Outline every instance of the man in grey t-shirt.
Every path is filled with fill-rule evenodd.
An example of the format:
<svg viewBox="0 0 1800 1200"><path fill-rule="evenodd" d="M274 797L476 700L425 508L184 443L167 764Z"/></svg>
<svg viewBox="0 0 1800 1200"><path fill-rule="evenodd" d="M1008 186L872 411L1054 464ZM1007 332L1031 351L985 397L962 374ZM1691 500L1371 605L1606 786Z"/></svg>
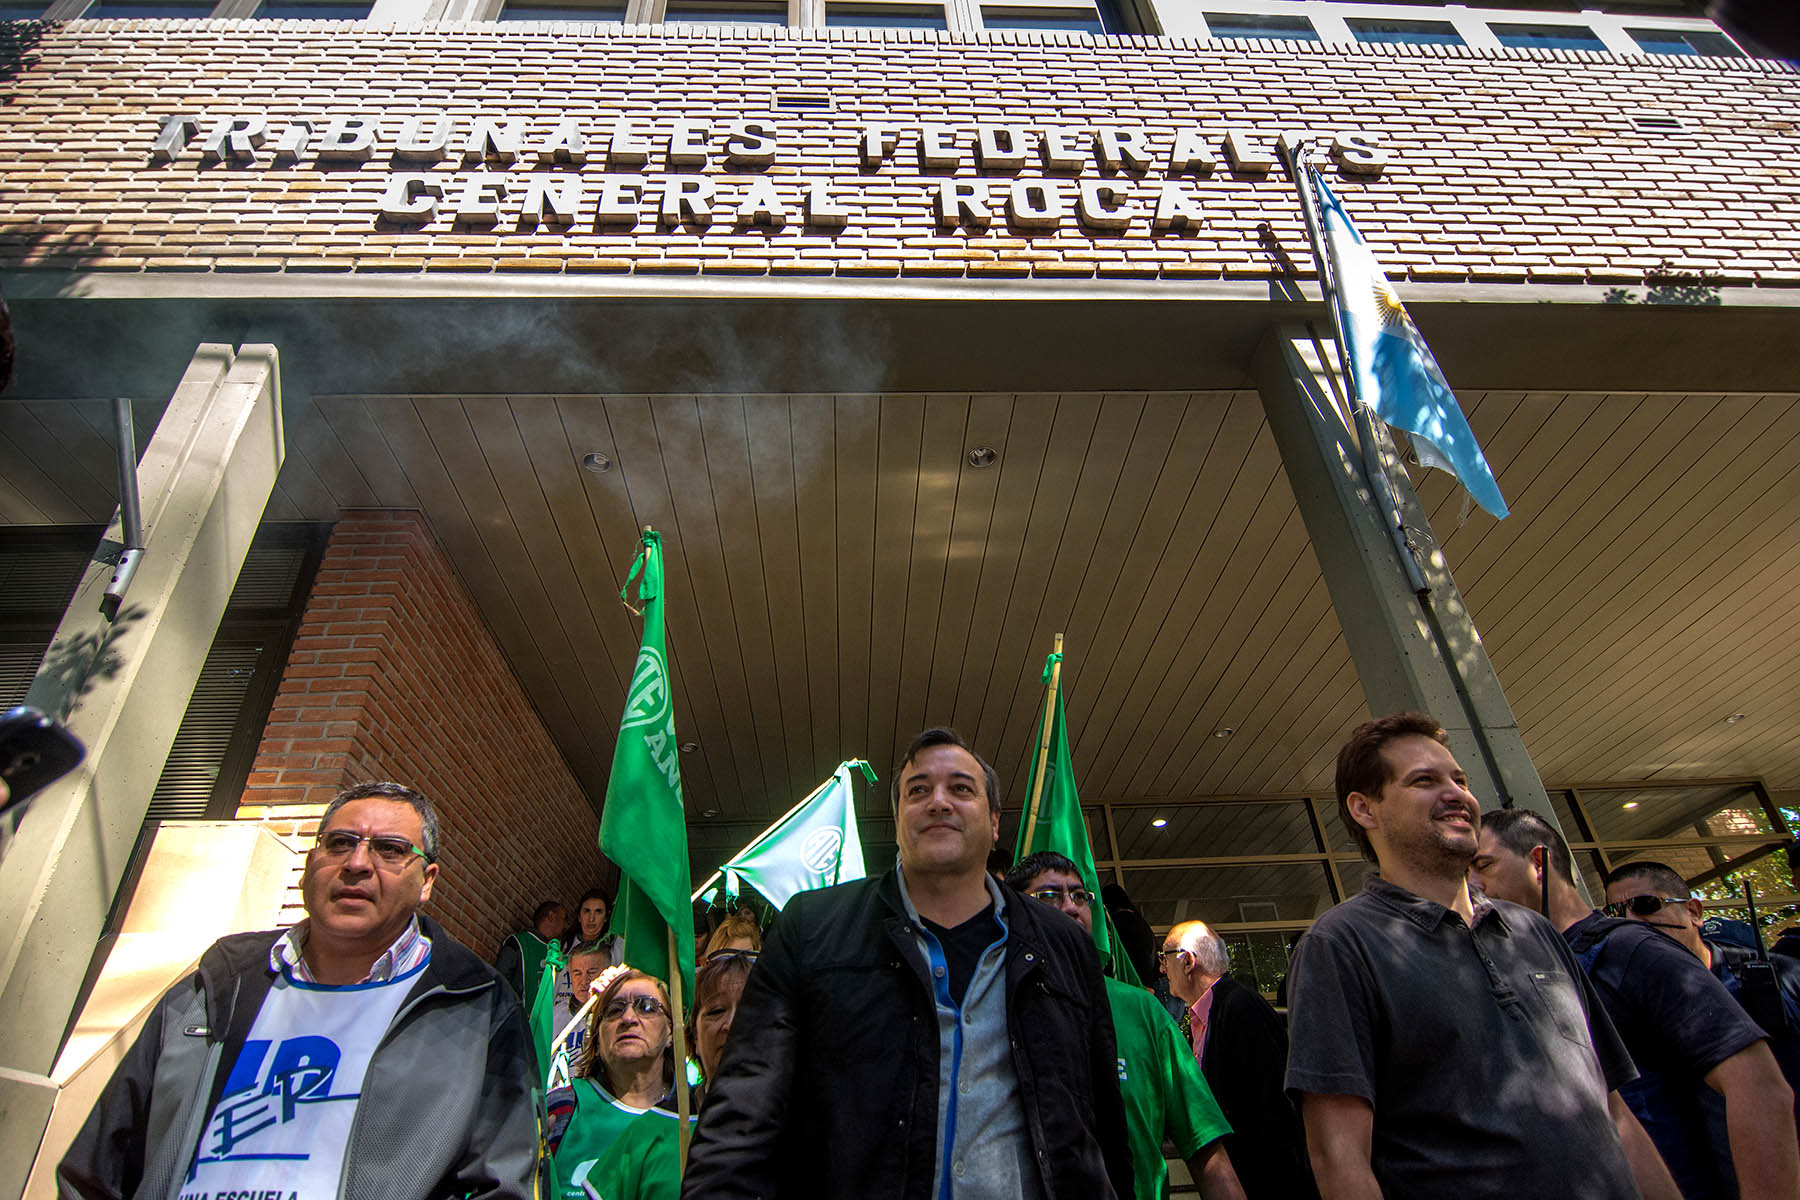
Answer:
<svg viewBox="0 0 1800 1200"><path fill-rule="evenodd" d="M1315 1176L1325 1197L1492 1198L1579 1196L1586 1200L1674 1200L1678 1193L1654 1148L1615 1090L1636 1071L1573 955L1556 931L1538 915L1515 905L1472 901L1466 879L1477 844L1479 808L1436 720L1408 712L1359 726L1338 756L1337 786L1342 822L1380 869L1361 893L1321 917L1300 943L1289 975L1291 1047L1286 1085L1299 1101Z"/></svg>

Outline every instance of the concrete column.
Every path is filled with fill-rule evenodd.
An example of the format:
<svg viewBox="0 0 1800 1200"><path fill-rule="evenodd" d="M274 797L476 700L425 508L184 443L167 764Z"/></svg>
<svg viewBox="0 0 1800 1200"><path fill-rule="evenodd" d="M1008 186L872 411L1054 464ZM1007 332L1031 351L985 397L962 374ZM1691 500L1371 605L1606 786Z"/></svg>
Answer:
<svg viewBox="0 0 1800 1200"><path fill-rule="evenodd" d="M1403 472L1394 468L1392 443L1381 435L1383 452L1398 491L1413 555L1430 589L1424 602L1412 588L1361 469L1355 434L1322 347L1304 326L1284 326L1270 331L1256 353L1254 370L1264 407L1370 707L1377 716L1408 709L1430 713L1449 731L1454 751L1484 809L1518 805L1540 813L1560 832L1560 823L1520 737L1513 714L1422 509Z"/></svg>
<svg viewBox="0 0 1800 1200"><path fill-rule="evenodd" d="M0 1037L0 1200L19 1196L55 1093L49 1078L91 958L160 773L283 459L278 366L274 346L199 346L138 467L146 548L142 562L114 622L100 615L100 602L122 542L117 516L100 544L27 696L27 702L64 718L89 749L82 767L33 798L0 865Z"/></svg>

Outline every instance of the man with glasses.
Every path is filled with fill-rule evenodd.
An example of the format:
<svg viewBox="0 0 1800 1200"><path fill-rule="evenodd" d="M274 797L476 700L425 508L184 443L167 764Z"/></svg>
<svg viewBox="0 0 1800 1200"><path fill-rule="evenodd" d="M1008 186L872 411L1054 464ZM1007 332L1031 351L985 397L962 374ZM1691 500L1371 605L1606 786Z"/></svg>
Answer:
<svg viewBox="0 0 1800 1200"><path fill-rule="evenodd" d="M1286 1030L1278 1014L1257 991L1230 976L1228 951L1219 936L1201 921L1187 921L1172 927L1158 954L1172 994L1186 1005L1193 1055L1233 1130L1224 1141L1248 1200L1296 1200L1318 1196L1307 1162L1299 1117L1287 1098L1282 1081L1289 1053Z"/></svg>
<svg viewBox="0 0 1800 1200"><path fill-rule="evenodd" d="M893 800L899 856L896 868L879 876L793 896L773 923L749 978L692 1146L682 1194L695 1199L821 1197L1046 1200L1107 1200L1132 1196L1131 1168L1111 1025L1096 948L1077 926L992 879L985 866L998 834L1000 800L995 772L952 730L930 729L915 737L896 770Z"/></svg>
<svg viewBox="0 0 1800 1200"><path fill-rule="evenodd" d="M1162 1148L1166 1137L1187 1164L1204 1200L1243 1200L1244 1194L1220 1139L1231 1130L1173 1020L1148 990L1109 978L1104 981L1118 1053L1119 1084L1126 1110L1127 1133L1132 1152L1135 1200L1158 1200L1168 1194L1167 1167ZM1020 860L1004 880L1009 886L1072 917L1091 938L1096 897L1086 890L1075 862L1055 851L1040 851Z"/></svg>
<svg viewBox="0 0 1800 1200"><path fill-rule="evenodd" d="M1595 911L1584 902L1574 883L1573 862L1567 843L1543 817L1522 808L1485 813L1470 878L1485 895L1539 909L1563 935L1586 971L1638 1069L1640 1078L1620 1085L1619 1092L1649 1134L1685 1197L1793 1197L1800 1192L1800 1145L1796 1141L1793 1098L1763 1033L1693 953L1644 921ZM1650 917L1663 907L1662 897L1643 896L1612 911Z"/></svg>
<svg viewBox="0 0 1800 1200"><path fill-rule="evenodd" d="M525 1022L517 999L492 969L417 910L430 897L438 872L438 816L426 796L396 783L365 783L345 790L328 805L304 867L302 890L306 918L288 930L231 935L206 950L196 973L166 993L106 1087L58 1170L59 1195L85 1197L279 1195L286 1199L536 1196L542 1106Z"/></svg>

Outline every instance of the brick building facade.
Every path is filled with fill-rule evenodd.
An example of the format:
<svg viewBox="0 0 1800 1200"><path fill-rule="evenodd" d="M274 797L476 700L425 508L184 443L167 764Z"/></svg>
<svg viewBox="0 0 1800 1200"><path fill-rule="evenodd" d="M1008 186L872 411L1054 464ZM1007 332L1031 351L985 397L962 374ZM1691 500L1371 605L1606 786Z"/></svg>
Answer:
<svg viewBox="0 0 1800 1200"><path fill-rule="evenodd" d="M422 517L414 512L350 513L337 523L325 553L238 811L239 819L272 822L298 845L308 844L324 805L340 788L366 780L392 779L417 787L437 803L442 819L442 870L428 909L453 935L486 955L511 931L526 927L538 901L556 897L571 907L582 892L612 874L596 848L598 820ZM298 863L288 919L299 917Z"/></svg>
<svg viewBox="0 0 1800 1200"><path fill-rule="evenodd" d="M289 454L265 517L340 523L241 812L300 823L339 782L386 773L418 782L444 802L449 830L438 912L479 947L601 870L592 835L638 633L612 599L645 523L666 531L671 567L670 641L696 879L851 756L885 764L917 726L963 704L1014 779L1029 760L1041 657L1052 633L1075 630L1105 659L1071 717L1092 719L1112 797L1135 803L1257 793L1297 805L1365 704L1264 416L1253 358L1279 325L1330 333L1283 144L1305 140L1429 338L1526 520L1471 521L1435 478L1414 473L1450 559L1487 572L1470 594L1533 651L1517 656L1567 775L1794 778L1789 744L1713 734L1719 705L1783 704L1762 646L1799 621L1690 607L1736 586L1693 546L1730 547L1747 580L1779 577L1800 528L1789 494L1800 381L1783 349L1800 336L1800 71L1774 59L1621 52L1640 6L1616 6L1601 51L1459 45L820 27L821 5L794 28L391 19L399 0L379 0L369 20L68 20L0 27L0 275L22 331L18 394L51 402L167 392L200 341L279 346ZM1237 901L1267 892L1287 930L1342 892L1321 827L1290 876L1208 896L1267 934ZM1706 692L1642 676L1653 661L1709 663ZM1142 887L1173 917L1193 897L1146 870ZM1592 655L1538 654L1536 632L1555 628ZM1227 22L1170 0L1164 29ZM76 484L47 471L18 490L57 498ZM865 804L865 836L881 851L885 804ZM1456 7L1458 29L1505 15ZM458 1L417 16L499 11ZM1171 859L1150 841L1119 858ZM473 686L446 646L478 663ZM1610 725L1618 696L1642 705ZM1187 857L1218 857L1206 833Z"/></svg>
<svg viewBox="0 0 1800 1200"><path fill-rule="evenodd" d="M329 22L82 22L14 26L9 105L0 120L0 263L110 273L280 274L269 290L316 275L668 276L777 281L786 278L1262 281L1285 274L1280 248L1310 274L1296 200L1272 149L1283 132L1361 135L1376 155L1340 155L1339 189L1394 276L1420 282L1789 287L1800 283L1800 183L1792 169L1800 78L1782 62L1427 46L1315 46L1013 33L872 35L866 31L694 31L678 37L586 24L387 27Z"/></svg>

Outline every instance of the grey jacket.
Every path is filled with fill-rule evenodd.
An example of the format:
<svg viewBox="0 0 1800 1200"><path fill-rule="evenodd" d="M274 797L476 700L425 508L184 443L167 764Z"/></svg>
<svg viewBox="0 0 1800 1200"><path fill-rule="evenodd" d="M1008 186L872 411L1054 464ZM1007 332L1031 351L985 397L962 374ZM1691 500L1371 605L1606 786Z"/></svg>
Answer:
<svg viewBox="0 0 1800 1200"><path fill-rule="evenodd" d="M343 1200L430 1200L438 1197L537 1198L543 1109L535 1062L521 1005L492 969L424 916L419 917L433 950L371 1059L351 1131L338 1193ZM225 937L207 950L196 972L165 994L112 1078L57 1170L59 1195L92 1200L177 1200L199 1139L274 978L268 961L278 930Z"/></svg>

